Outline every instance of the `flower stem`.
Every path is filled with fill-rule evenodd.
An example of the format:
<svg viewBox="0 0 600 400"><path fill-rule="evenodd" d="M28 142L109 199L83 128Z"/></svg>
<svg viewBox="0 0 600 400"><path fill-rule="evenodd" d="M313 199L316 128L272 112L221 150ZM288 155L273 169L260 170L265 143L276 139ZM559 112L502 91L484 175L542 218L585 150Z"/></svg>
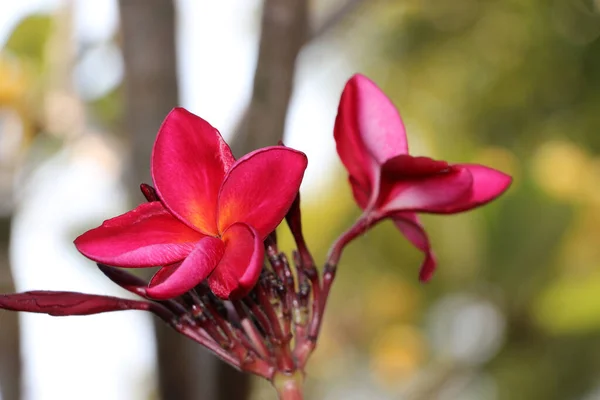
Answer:
<svg viewBox="0 0 600 400"><path fill-rule="evenodd" d="M365 231L378 222L370 213L363 213L355 222L351 228L350 228L339 237L330 248L326 264L329 265L336 265L338 264L343 250L347 244L365 232Z"/></svg>
<svg viewBox="0 0 600 400"><path fill-rule="evenodd" d="M304 400L302 387L303 379L303 374L297 371L293 374L284 374L278 373L274 378L272 382L277 392L279 400Z"/></svg>
<svg viewBox="0 0 600 400"><path fill-rule="evenodd" d="M352 226L336 240L330 249L323 273L322 284L319 291L315 292L313 299L313 309L308 329L304 337L297 339L294 354L298 362L299 369L303 370L309 357L315 349L322 324L325 311L330 292L337 270L337 265L341 257L342 252L346 245L354 239L362 234L370 227L379 221L369 213L364 213Z"/></svg>

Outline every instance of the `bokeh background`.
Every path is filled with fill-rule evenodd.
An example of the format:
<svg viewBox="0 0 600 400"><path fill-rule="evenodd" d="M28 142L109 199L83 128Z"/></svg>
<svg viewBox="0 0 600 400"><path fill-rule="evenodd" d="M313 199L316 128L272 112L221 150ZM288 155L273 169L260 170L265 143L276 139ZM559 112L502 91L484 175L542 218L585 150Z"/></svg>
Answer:
<svg viewBox="0 0 600 400"><path fill-rule="evenodd" d="M387 222L353 243L343 256L318 349L308 365L307 399L506 400L600 400L600 2L596 0L287 0L178 0L25 0L0 2L0 285L3 292L50 288L125 296L76 251L71 242L78 234L142 201L136 185L148 178L149 151L160 122L172 106L183 105L220 129L238 155L284 138L286 144L308 153L310 164L302 190L306 235L317 260L322 261L331 242L358 216L333 141L332 130L339 96L346 80L355 72L366 73L389 94L403 115L413 153L452 161L485 163L515 176L509 193L486 208L455 216L424 216L439 262L439 270L431 283L422 286L416 279L422 256ZM275 399L267 382L241 378L198 347L176 337L142 313L128 312L88 317L58 318L0 312L0 385L3 400L40 399ZM281 228L282 241L292 246L286 228Z"/></svg>

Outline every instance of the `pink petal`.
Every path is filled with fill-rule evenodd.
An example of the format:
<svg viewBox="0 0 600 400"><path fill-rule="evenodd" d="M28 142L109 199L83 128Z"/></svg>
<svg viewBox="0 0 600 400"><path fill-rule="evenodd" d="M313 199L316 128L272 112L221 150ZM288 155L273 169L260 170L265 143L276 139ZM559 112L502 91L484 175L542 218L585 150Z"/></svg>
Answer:
<svg viewBox="0 0 600 400"><path fill-rule="evenodd" d="M140 310L153 311L152 304L144 301L132 300L106 296L95 295L73 292L37 291L28 292L6 295L0 295L0 308L9 310L48 314L54 316L88 315L114 311L129 310Z"/></svg>
<svg viewBox="0 0 600 400"><path fill-rule="evenodd" d="M399 173L395 175L389 172L389 166L384 163L380 191L377 206L378 211L384 213L391 213L399 211L410 211L435 212L445 206L453 203L467 195L471 188L473 179L469 171L463 168L458 169L450 168L441 169L440 172L427 175L421 172L432 169L437 164L441 168L445 163L421 158L411 158L415 165L408 169L412 176ZM418 168L415 164L421 164Z"/></svg>
<svg viewBox="0 0 600 400"><path fill-rule="evenodd" d="M152 279L147 290L147 294L151 297L157 299L170 299L181 295L193 288L205 279L215 268L223 256L225 247L222 240L212 237L205 237L200 241L186 259L182 262L172 266L167 266L160 269Z"/></svg>
<svg viewBox="0 0 600 400"><path fill-rule="evenodd" d="M181 265L184 262L182 261L176 263L164 266L157 270L148 283L147 287L153 287L158 285L162 283L168 279Z"/></svg>
<svg viewBox="0 0 600 400"><path fill-rule="evenodd" d="M384 179L392 180L409 179L416 179L425 177L439 173L444 172L449 170L449 164L445 161L440 161L425 157L415 157L408 155L398 155L386 161L382 166L382 175L384 175Z"/></svg>
<svg viewBox="0 0 600 400"><path fill-rule="evenodd" d="M375 83L363 75L357 74L350 79L346 88L353 88L350 92L351 100L355 105L358 132L365 146L378 164L382 164L388 159L397 155L408 153L408 145L404 125L398 111L392 102Z"/></svg>
<svg viewBox="0 0 600 400"><path fill-rule="evenodd" d="M144 203L131 211L106 221L99 227L86 232L77 238L74 243L78 250L87 257L97 262L110 265L124 267L148 267L173 263L181 260L187 256L194 247L196 242L201 239L203 235L189 228L170 214L160 202Z"/></svg>
<svg viewBox="0 0 600 400"><path fill-rule="evenodd" d="M419 279L424 282L429 280L432 276L436 267L436 260L431 248L429 239L416 214L411 212L400 212L391 216L395 224L408 240L417 248L425 253L425 258L422 264L419 275Z"/></svg>
<svg viewBox="0 0 600 400"><path fill-rule="evenodd" d="M512 177L500 171L480 165L472 164L459 164L452 167L469 171L473 178L471 190L464 196L452 203L430 211L436 213L456 213L473 209L491 201L503 194L510 186L512 182Z"/></svg>
<svg viewBox="0 0 600 400"><path fill-rule="evenodd" d="M349 173L364 187L372 186L378 174L377 167L394 156L408 153L408 147L404 125L398 112L394 105L375 83L363 75L357 74L352 77L346 85L342 94L335 125L334 132L338 153Z"/></svg>
<svg viewBox="0 0 600 400"><path fill-rule="evenodd" d="M336 143L336 147L339 157L349 173L351 180L366 190L370 194L376 180L379 174L379 166L367 150L361 137L360 126L358 120L357 100L356 85L352 84L352 79L346 85L341 97L334 127L334 136Z"/></svg>
<svg viewBox="0 0 600 400"><path fill-rule="evenodd" d="M362 204L362 193L360 199L356 197L357 185L361 188L360 192L366 192L369 199L378 188L379 167L392 157L409 152L404 126L398 111L390 100L372 81L363 75L356 74L347 82L341 97L334 129L334 135L339 156L351 176L351 181L356 199L363 209L367 206Z"/></svg>
<svg viewBox="0 0 600 400"><path fill-rule="evenodd" d="M223 239L225 243L225 252L220 262L208 279L209 285L214 294L223 299L234 298L240 298L246 295L255 285L262 269L264 258L264 248L262 240L258 232L249 225L241 223L237 223L230 226L223 235Z"/></svg>
<svg viewBox="0 0 600 400"><path fill-rule="evenodd" d="M166 118L160 129L153 149L151 171L157 193L169 210L188 225L206 234L217 234L216 219L218 193L225 174L235 161L230 149L217 130L206 121L182 108L175 108Z"/></svg>
<svg viewBox="0 0 600 400"><path fill-rule="evenodd" d="M307 164L307 159L304 153L280 146L275 146L260 149L248 154L237 161L228 173L222 186L218 201L219 205L218 223L219 231L223 232L233 223L242 222L252 226L259 233L260 239L263 239L276 228L286 215L298 192Z"/></svg>
<svg viewBox="0 0 600 400"><path fill-rule="evenodd" d="M363 210L367 208L371 195L370 190L366 188L357 181L354 177L350 175L349 178L349 182L351 186L352 192L356 202Z"/></svg>

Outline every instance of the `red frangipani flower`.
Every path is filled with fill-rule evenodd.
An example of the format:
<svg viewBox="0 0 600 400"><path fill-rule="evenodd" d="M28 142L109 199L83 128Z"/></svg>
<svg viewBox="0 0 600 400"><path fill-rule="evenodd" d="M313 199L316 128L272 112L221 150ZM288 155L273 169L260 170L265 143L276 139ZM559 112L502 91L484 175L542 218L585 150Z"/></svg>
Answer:
<svg viewBox="0 0 600 400"><path fill-rule="evenodd" d="M334 133L338 153L349 174L349 179L355 200L364 211L364 215L372 224L384 218L391 218L409 241L426 254L420 273L420 280L427 281L435 270L436 262L428 237L417 216L417 212L448 214L469 210L495 199L509 187L512 178L504 173L481 165L469 164L453 164L424 157L416 157L409 155L404 125L398 112L391 101L371 80L361 75L355 75L347 83L341 97Z"/></svg>
<svg viewBox="0 0 600 400"><path fill-rule="evenodd" d="M157 299L171 298L183 294L206 279L212 291L221 298L244 296L255 284L262 268L264 255L263 241L280 223L297 195L307 163L306 156L301 152L281 146L268 147L254 151L236 161L227 145L217 130L204 120L178 107L169 114L160 128L152 153L151 172L156 191L157 199L141 205L129 212L106 221L99 227L86 232L75 240L76 248L87 257L97 262L118 267L142 267L163 266L152 279L147 290L148 295Z"/></svg>

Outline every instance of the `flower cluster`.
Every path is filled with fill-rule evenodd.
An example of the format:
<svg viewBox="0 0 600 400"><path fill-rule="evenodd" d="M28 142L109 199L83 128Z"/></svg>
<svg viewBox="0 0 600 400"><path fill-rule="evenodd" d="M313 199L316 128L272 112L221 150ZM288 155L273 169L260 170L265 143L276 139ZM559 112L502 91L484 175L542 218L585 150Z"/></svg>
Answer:
<svg viewBox="0 0 600 400"><path fill-rule="evenodd" d="M151 169L154 186L144 184L140 187L148 202L83 234L75 240L75 245L82 254L98 263L98 267L111 281L142 298L135 300L70 292L35 291L17 294L0 295L0 308L57 315L83 315L131 309L151 311L181 333L196 341L236 368L261 376L273 382L283 399L289 391L296 399L306 363L316 344L329 293L343 249L351 241L382 220L391 219L408 240L426 254L419 277L425 282L432 276L436 263L429 239L417 216L419 212L445 214L466 211L491 201L507 189L511 181L509 175L481 165L457 164L409 155L404 126L395 106L374 83L362 75L355 75L348 82L342 94L334 130L338 153L348 172L353 195L363 212L356 222L334 242L320 275L302 234L299 189L307 163L304 153L282 146L265 147L236 160L218 131L203 119L179 108L169 113L158 133L152 154ZM285 219L297 244L292 263L278 250L275 228ZM161 267L147 283L122 268Z"/></svg>
<svg viewBox="0 0 600 400"><path fill-rule="evenodd" d="M99 227L86 232L75 240L75 245L82 254L97 262L114 266L131 268L163 266L149 282L147 294L156 299L166 299L180 296L206 280L214 294L224 299L245 296L256 282L262 268L264 253L263 241L280 223L297 195L307 162L306 156L301 152L281 146L264 148L250 153L236 161L227 145L217 130L204 120L181 108L176 108L169 114L159 130L152 154L151 170L155 191L149 185L144 187L148 202L127 213L106 221Z"/></svg>

